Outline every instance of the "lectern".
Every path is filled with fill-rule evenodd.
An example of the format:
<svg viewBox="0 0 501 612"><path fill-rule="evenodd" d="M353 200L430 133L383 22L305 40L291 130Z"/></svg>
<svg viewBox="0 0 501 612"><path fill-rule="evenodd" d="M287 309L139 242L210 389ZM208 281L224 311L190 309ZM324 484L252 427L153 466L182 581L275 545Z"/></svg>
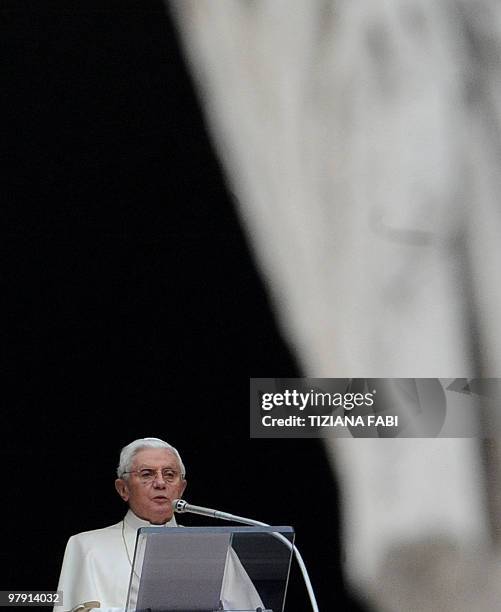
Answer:
<svg viewBox="0 0 501 612"><path fill-rule="evenodd" d="M149 527L139 529L137 537L127 600L127 612L216 612L223 610L234 612L283 612L291 562L294 534L292 527Z"/></svg>

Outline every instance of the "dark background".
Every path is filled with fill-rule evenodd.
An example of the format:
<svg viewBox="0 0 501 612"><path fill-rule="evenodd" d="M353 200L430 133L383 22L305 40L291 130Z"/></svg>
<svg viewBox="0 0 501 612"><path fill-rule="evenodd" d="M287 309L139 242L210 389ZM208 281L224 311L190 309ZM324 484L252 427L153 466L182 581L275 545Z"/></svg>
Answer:
<svg viewBox="0 0 501 612"><path fill-rule="evenodd" d="M179 447L188 470L187 500L276 524L292 524L323 610L354 609L346 597L340 575L339 498L322 447L316 440L250 440L248 428L248 377L296 376L299 368L281 338L211 147L171 22L161 2L146 1L33 3L1 2L4 112L1 223L2 365L4 396L1 458L3 487L2 589L55 589L66 540L71 534L119 522L125 510L112 485L120 448L137 437L158 436ZM286 610L307 610L309 605L296 569ZM183 524L204 524L204 519L183 518Z"/></svg>

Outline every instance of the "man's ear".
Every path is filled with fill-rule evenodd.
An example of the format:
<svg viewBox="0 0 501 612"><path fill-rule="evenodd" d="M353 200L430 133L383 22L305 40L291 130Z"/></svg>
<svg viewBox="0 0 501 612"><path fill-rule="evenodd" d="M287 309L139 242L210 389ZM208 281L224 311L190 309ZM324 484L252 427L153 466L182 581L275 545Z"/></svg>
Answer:
<svg viewBox="0 0 501 612"><path fill-rule="evenodd" d="M126 502L128 501L129 497L129 492L128 488L127 483L124 479L118 478L115 481L115 488L118 493L122 499Z"/></svg>
<svg viewBox="0 0 501 612"><path fill-rule="evenodd" d="M187 480L183 480L181 485L180 488L180 492L179 496L181 499L183 495L188 483L187 484Z"/></svg>

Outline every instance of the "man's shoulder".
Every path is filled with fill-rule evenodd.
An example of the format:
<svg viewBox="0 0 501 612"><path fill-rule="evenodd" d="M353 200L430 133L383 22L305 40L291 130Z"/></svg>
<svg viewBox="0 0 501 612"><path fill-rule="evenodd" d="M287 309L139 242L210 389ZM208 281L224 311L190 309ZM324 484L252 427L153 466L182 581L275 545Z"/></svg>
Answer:
<svg viewBox="0 0 501 612"><path fill-rule="evenodd" d="M100 542L106 542L107 540L111 541L121 536L122 522L121 520L120 522L103 528L81 532L71 536L68 542L68 545L79 546L86 548Z"/></svg>

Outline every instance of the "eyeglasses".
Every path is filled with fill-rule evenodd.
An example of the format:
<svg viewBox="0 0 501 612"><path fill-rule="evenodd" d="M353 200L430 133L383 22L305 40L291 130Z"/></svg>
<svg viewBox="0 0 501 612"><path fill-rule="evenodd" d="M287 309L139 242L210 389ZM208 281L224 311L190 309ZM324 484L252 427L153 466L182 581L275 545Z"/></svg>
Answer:
<svg viewBox="0 0 501 612"><path fill-rule="evenodd" d="M151 483L156 479L159 472L160 472L163 480L168 483L171 484L177 483L180 480L181 476L180 472L169 468L161 469L156 470L151 468L144 468L140 470L134 470L125 472L122 474L135 473L138 475L139 479L143 484L147 484Z"/></svg>

